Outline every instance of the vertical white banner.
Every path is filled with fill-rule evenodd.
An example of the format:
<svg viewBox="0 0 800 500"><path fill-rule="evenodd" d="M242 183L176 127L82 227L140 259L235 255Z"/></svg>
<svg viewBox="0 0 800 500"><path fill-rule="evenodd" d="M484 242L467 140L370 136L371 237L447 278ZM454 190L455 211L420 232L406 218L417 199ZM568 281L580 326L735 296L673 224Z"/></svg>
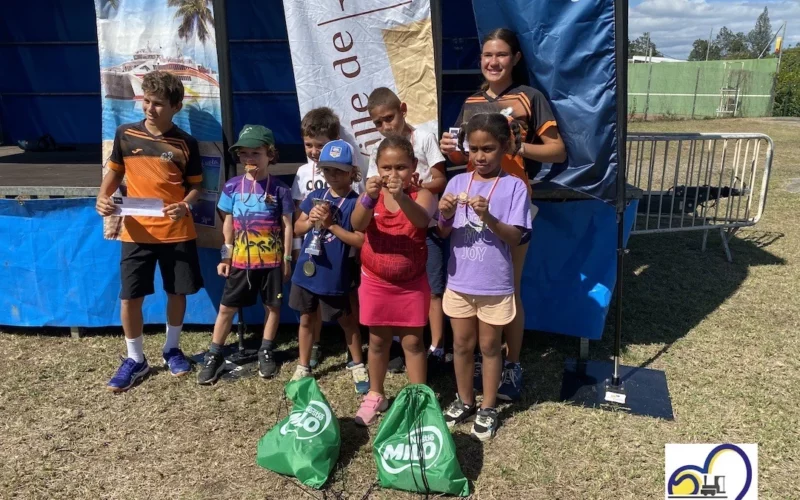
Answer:
<svg viewBox="0 0 800 500"><path fill-rule="evenodd" d="M221 242L221 222L216 212L216 204L221 183L223 162L220 93L213 9L210 0L95 0L102 99L103 176L107 172L105 164L110 155L116 129L119 125L143 120L141 81L146 73L156 70L163 70L175 74L184 84L183 108L173 119L175 124L198 140L203 171L203 192L192 210L200 246L217 247ZM121 228L121 217L107 217L104 223L104 236L111 239L118 238Z"/></svg>
<svg viewBox="0 0 800 500"><path fill-rule="evenodd" d="M430 6L429 0L324 0L313 2L306 0L283 0L288 34L301 116L316 107L327 106L334 110L341 120L343 135L360 153L361 168L365 173L370 152L382 139L372 124L367 111L367 97L377 87L390 87L408 107L407 123L437 135L437 92Z"/></svg>

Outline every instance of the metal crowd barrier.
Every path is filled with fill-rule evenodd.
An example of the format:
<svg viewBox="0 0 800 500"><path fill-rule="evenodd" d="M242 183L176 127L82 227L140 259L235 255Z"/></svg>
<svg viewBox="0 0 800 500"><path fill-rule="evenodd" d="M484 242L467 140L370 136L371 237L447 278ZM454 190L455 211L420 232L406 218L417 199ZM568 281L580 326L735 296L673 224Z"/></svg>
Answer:
<svg viewBox="0 0 800 500"><path fill-rule="evenodd" d="M762 134L736 133L715 134L703 133L662 133L658 134L628 134L627 179L629 183L643 190L644 194L640 200L632 235L686 231L703 231L702 251L705 251L709 230L719 231L727 260L733 261L728 242L740 228L754 226L762 217L766 203L769 178L773 160L774 144L769 136Z"/></svg>

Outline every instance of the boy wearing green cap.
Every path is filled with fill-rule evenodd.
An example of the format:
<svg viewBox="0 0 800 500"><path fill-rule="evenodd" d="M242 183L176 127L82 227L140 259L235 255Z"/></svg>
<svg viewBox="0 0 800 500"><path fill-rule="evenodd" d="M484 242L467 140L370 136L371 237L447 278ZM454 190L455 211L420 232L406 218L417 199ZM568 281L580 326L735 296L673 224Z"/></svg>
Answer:
<svg viewBox="0 0 800 500"><path fill-rule="evenodd" d="M245 174L231 179L225 184L217 207L225 214L223 228L224 244L221 250L221 261L217 269L219 275L227 278L213 332L212 342L198 378L198 384L205 385L215 382L223 370L225 362L222 350L232 325L233 318L239 308L254 305L259 294L267 313L262 343L258 353L259 375L264 378L272 377L278 372L273 353L274 342L279 324L283 284L290 279L294 204L289 187L268 171L269 165L275 163L276 151L272 131L260 125L245 125L239 135L239 139L230 149L244 166Z"/></svg>

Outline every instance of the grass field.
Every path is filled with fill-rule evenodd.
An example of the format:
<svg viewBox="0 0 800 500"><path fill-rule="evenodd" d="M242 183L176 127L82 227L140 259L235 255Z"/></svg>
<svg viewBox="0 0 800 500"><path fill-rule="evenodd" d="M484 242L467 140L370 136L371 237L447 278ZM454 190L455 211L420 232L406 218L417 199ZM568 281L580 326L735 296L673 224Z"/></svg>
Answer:
<svg viewBox="0 0 800 500"><path fill-rule="evenodd" d="M764 119L631 124L635 131L730 131L767 133L776 141L776 155L765 219L753 230L742 230L730 243L735 262L727 263L717 236L710 236L708 251L700 253L701 233L634 236L625 266L624 363L666 371L676 419L671 422L570 406L558 401L564 358L576 355L578 339L529 332L523 357L527 387L522 402L502 409L502 426L496 439L484 446L469 439L466 425L455 434L461 464L477 498L660 499L664 491L664 443L719 442L758 442L760 498L790 499L800 497L800 372L798 330L800 319L800 196L785 189L800 175L800 123ZM318 379L342 423L341 465L324 492L305 493L293 482L255 466L256 441L286 413L281 390L295 368L292 360L283 365L279 378L268 382L254 378L199 388L193 378L176 379L159 370L131 392L114 397L103 388L125 346L118 334L94 334L83 339L16 331L0 333L0 497L37 498L363 498L376 478L369 431L355 427L351 419L359 405L344 367L344 351L334 340L328 342L328 354ZM209 331L186 333L182 345L187 352L199 352L208 346ZM592 344L593 359L609 358L613 331L608 327L604 340ZM151 360L159 359L163 333L145 337L145 350ZM452 378L432 380L432 386L448 400L455 388ZM369 498L415 498L407 494L375 488ZM282 350L297 349L289 327L280 337ZM388 390L392 396L406 383L404 375L388 379Z"/></svg>

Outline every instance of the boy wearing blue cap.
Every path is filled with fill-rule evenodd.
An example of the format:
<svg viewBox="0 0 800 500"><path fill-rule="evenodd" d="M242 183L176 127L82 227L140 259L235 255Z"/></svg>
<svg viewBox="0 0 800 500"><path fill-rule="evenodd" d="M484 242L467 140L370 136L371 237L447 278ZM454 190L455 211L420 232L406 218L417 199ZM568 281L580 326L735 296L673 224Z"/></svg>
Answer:
<svg viewBox="0 0 800 500"><path fill-rule="evenodd" d="M359 196L352 190L352 184L360 181L360 170L353 165L353 149L346 141L336 140L327 143L321 151L318 164L329 187L312 191L300 205L300 215L294 225L295 234L304 238L297 264L293 275L289 306L301 313L299 332L300 359L292 379L294 381L311 375L310 363L314 339L313 322L319 308L323 322L337 320L343 329L352 360L347 366L353 377L357 394L365 394L369 388L369 378L363 362L362 344L358 320L352 312L349 297L352 281L352 268L347 261L351 248L360 248L364 241L363 233L353 231L350 220Z"/></svg>

